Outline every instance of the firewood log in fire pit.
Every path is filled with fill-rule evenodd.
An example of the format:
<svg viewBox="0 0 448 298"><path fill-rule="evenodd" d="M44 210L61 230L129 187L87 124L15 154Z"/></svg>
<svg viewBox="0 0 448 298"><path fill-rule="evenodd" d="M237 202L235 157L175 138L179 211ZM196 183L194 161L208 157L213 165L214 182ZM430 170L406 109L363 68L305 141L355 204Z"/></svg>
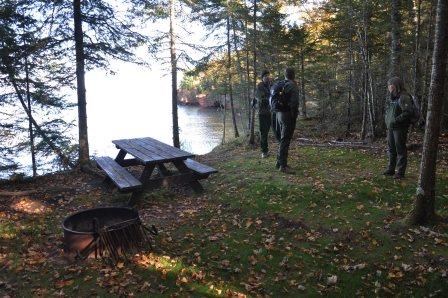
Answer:
<svg viewBox="0 0 448 298"><path fill-rule="evenodd" d="M77 258L84 259L90 256L98 257L106 257L116 263L122 258L127 259L127 255L148 247L152 250L152 243L156 234L157 236L157 229L153 226L149 228L143 225L136 210L126 207L102 207L85 210L75 213L69 216L63 221L64 239L64 251L67 253L74 253Z"/></svg>

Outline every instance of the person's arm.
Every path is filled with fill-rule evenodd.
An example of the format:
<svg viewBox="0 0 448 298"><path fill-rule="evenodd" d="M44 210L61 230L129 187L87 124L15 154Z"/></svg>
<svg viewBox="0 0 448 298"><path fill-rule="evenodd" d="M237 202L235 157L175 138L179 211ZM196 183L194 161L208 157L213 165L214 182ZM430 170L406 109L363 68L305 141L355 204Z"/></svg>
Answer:
<svg viewBox="0 0 448 298"><path fill-rule="evenodd" d="M291 85L291 95L290 100L291 108L295 111L297 110L299 105L300 95L298 85L296 82L292 82Z"/></svg>
<svg viewBox="0 0 448 298"><path fill-rule="evenodd" d="M402 111L403 112L399 115L395 117L395 123L401 123L408 120L412 117L413 112L412 107L412 100L410 96L408 95L402 95L400 98L398 103Z"/></svg>
<svg viewBox="0 0 448 298"><path fill-rule="evenodd" d="M257 104L262 100L263 94L262 89L260 85L261 84L258 84L255 91L255 96L252 101L251 106L252 104L252 108L256 108Z"/></svg>
<svg viewBox="0 0 448 298"><path fill-rule="evenodd" d="M263 83L259 83L257 86L256 91L256 96L259 101L266 101L269 99L269 95L270 89L269 92L266 90L266 88Z"/></svg>

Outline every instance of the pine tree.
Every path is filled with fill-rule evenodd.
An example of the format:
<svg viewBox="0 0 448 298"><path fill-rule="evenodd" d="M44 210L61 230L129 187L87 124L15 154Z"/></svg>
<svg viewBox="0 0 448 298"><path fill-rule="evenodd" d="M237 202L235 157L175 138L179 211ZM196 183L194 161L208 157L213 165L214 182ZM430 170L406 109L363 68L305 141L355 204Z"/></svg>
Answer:
<svg viewBox="0 0 448 298"><path fill-rule="evenodd" d="M73 166L70 156L71 140L63 133L70 126L59 117L59 111L69 106L59 90L69 85L66 77L67 67L59 63L62 58L60 45L52 37L45 34L52 25L52 19L47 16L42 8L42 3L37 2L26 2L6 1L0 10L0 30L2 34L0 53L0 67L2 90L0 105L6 110L22 109L22 114L7 114L8 121L15 123L13 130L15 135L13 147L9 148L10 154L30 147L33 175L37 173L36 152L43 158L51 153L55 153L63 164ZM50 116L39 124L36 118L44 112ZM26 130L30 136L27 142L20 142L21 137ZM25 118L18 116L25 114Z"/></svg>

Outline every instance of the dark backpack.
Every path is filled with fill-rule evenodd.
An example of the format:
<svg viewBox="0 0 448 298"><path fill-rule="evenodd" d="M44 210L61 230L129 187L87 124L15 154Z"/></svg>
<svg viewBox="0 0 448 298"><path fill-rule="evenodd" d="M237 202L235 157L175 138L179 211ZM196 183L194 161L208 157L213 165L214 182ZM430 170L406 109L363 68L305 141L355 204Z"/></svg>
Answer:
<svg viewBox="0 0 448 298"><path fill-rule="evenodd" d="M284 91L287 81L288 80L281 80L277 82L271 87L271 91L269 101L272 113L273 112L286 112L290 110L290 107L288 103L288 99Z"/></svg>
<svg viewBox="0 0 448 298"><path fill-rule="evenodd" d="M418 101L412 96L410 96L412 100L412 108L413 112L411 117L410 120L411 124L414 125L418 124L419 121L421 117L421 107Z"/></svg>

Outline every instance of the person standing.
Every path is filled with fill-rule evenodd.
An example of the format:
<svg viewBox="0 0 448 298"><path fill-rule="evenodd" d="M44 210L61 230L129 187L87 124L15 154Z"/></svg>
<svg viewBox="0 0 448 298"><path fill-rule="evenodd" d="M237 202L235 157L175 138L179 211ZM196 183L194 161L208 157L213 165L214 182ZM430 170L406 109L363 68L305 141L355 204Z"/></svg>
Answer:
<svg viewBox="0 0 448 298"><path fill-rule="evenodd" d="M287 107L284 111L280 111L276 113L278 124L280 128L280 139L277 157L277 168L282 172L291 174L295 172L289 167L287 162L290 144L294 132L298 113L299 95L298 83L295 80L295 70L289 67L285 69L285 84L283 90L284 98L287 103Z"/></svg>
<svg viewBox="0 0 448 298"><path fill-rule="evenodd" d="M266 158L269 154L268 143L268 136L271 124L271 113L269 101L271 82L270 74L268 70L263 70L261 77L262 81L258 83L256 90L256 98L258 102L258 115L259 119L260 141L260 145L262 153L262 158Z"/></svg>
<svg viewBox="0 0 448 298"><path fill-rule="evenodd" d="M387 129L388 150L389 160L387 169L383 174L388 176L392 176L396 179L402 179L405 175L407 164L407 150L406 146L408 131L413 113L413 106L412 97L405 88L401 79L397 77L393 77L388 82L388 90L390 95L386 102L385 121Z"/></svg>

